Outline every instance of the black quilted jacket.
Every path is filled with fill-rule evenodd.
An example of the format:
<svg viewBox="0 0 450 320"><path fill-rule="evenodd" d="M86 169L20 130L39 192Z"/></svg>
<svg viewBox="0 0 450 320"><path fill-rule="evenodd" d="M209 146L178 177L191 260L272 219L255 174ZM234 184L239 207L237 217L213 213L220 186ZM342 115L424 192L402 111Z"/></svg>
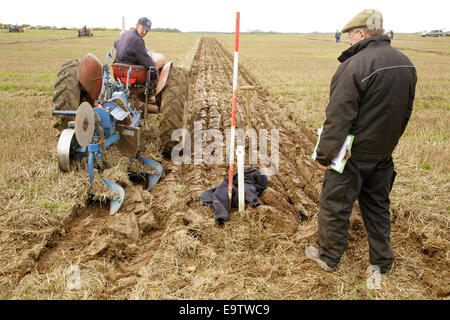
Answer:
<svg viewBox="0 0 450 320"><path fill-rule="evenodd" d="M417 79L415 67L405 55L390 46L390 38L383 36L376 36L361 41L342 53L338 59L341 63L332 79L330 91L330 100L326 110L326 118L317 151L317 160L323 165L328 166L337 155L347 135L351 134L355 135L351 153L353 159L364 161L378 161L390 157L393 151L405 129L411 115Z"/></svg>

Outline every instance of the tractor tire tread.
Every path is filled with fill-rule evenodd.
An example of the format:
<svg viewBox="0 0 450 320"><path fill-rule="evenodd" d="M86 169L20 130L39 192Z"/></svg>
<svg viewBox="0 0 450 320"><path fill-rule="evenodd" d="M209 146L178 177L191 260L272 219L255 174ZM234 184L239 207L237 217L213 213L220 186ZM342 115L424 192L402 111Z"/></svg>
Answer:
<svg viewBox="0 0 450 320"><path fill-rule="evenodd" d="M188 87L189 85L188 80L189 76L188 71L182 68L172 67L168 78L166 86L161 93L160 122L159 126L160 128L160 140L162 148L162 154L166 155L170 153L172 148L178 143L175 141L171 141L172 132L177 129L183 128L185 121L184 117L188 114L186 109L188 105L187 98Z"/></svg>
<svg viewBox="0 0 450 320"><path fill-rule="evenodd" d="M52 100L55 106L53 110L77 110L79 105L81 101L81 86L78 80L77 75L77 71L79 67L79 62L78 58L73 60L70 60L61 65L61 69L58 73L58 78L54 85L55 89L55 92ZM69 121L68 117L62 117L62 122L67 122ZM64 129L62 126L60 129Z"/></svg>

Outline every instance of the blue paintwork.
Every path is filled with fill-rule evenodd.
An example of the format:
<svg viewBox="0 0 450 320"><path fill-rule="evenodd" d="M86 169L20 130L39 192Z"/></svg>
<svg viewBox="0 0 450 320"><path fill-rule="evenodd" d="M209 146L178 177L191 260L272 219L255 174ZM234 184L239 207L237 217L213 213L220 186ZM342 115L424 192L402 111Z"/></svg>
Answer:
<svg viewBox="0 0 450 320"><path fill-rule="evenodd" d="M109 112L102 107L97 107L93 109L93 112L98 114L100 118L100 126L102 127L105 138L106 139L110 137L115 132L116 126L116 122L111 116ZM95 131L94 135L99 136L99 132L96 128Z"/></svg>
<svg viewBox="0 0 450 320"><path fill-rule="evenodd" d="M106 88L106 85L109 83L110 79L110 67L108 63L110 56L112 59L113 53L113 47L110 52L107 52L106 61L104 66L103 64L102 83L102 87L100 95L100 97L102 97Z"/></svg>
<svg viewBox="0 0 450 320"><path fill-rule="evenodd" d="M114 182L104 178L102 178L102 179L109 189L115 192L119 195L119 199L111 199L110 204L110 213L108 214L112 215L116 213L120 208L124 200L125 194L124 190L121 186Z"/></svg>
<svg viewBox="0 0 450 320"><path fill-rule="evenodd" d="M148 174L148 191L151 191L153 186L158 182L161 176L163 167L160 163L145 157L139 157L136 159L140 160L143 164L148 166L156 170L158 174Z"/></svg>
<svg viewBox="0 0 450 320"><path fill-rule="evenodd" d="M89 152L88 161L88 170L90 183L92 186L93 181L94 169L94 154L93 152Z"/></svg>
<svg viewBox="0 0 450 320"><path fill-rule="evenodd" d="M116 142L120 139L120 134L116 132L116 122L124 120L129 114L131 117L131 122L130 127L140 127L142 119L142 112L135 109L128 103L129 91L128 92L131 68L128 70L126 86L118 80L119 85L116 85L110 78L110 67L108 64L109 58L113 57L113 48L111 51L107 53L106 62L103 67L102 78L102 88L97 107L93 108L93 112L98 114L105 139L105 145L106 149ZM103 149L101 143L91 143L87 147L81 148L77 148L76 152L80 159L86 156L88 157L88 170L90 183L93 184L95 164L100 163L103 159ZM161 176L163 168L161 164L153 160L139 156L137 159L147 166L156 170L156 174L152 174L148 173L148 191L151 191L153 186L158 182ZM124 199L124 191L122 187L112 181L102 178L104 182L112 191L117 192L119 196L118 200L111 199L110 215L116 213L120 208ZM73 110L54 110L52 115L71 116L76 116L77 111ZM125 104L127 110L124 110L109 99L115 97L121 98ZM95 128L92 142L99 141L100 132ZM151 69L148 70L147 88L150 84Z"/></svg>
<svg viewBox="0 0 450 320"><path fill-rule="evenodd" d="M124 91L121 87L120 89L122 89L121 91L117 91L112 94L112 98L118 97L122 99L125 103L126 105L127 103L127 101L129 96L129 92Z"/></svg>

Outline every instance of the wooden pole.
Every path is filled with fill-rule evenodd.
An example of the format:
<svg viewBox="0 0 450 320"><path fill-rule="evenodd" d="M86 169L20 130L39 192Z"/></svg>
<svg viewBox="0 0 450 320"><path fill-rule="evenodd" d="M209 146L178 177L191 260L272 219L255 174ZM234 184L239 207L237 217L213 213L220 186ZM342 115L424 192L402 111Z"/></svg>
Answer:
<svg viewBox="0 0 450 320"><path fill-rule="evenodd" d="M247 122L247 129L251 129L251 120L250 101L250 90L254 90L258 88L255 86L243 86L239 88L247 93L246 94L246 104Z"/></svg>

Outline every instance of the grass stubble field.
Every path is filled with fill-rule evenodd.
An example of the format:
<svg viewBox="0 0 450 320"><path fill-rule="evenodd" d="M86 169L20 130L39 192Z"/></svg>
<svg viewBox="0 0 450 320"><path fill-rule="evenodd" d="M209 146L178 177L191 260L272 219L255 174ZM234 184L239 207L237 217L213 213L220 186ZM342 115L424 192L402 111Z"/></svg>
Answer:
<svg viewBox="0 0 450 320"><path fill-rule="evenodd" d="M397 34L391 44L405 53L417 67L418 81L413 114L407 129L394 153L394 160L398 174L391 196L392 244L396 258L396 265L392 275L382 278L381 289L372 290L367 287L365 270L369 264L367 242L361 219L353 216L348 246L336 273L325 273L304 257L304 248L317 240L315 216L306 221L298 220L295 232L287 232L285 228L268 225L258 218L258 208L244 215L233 211L229 224L217 229L212 218L212 209L207 208L186 212L171 212L170 208L154 218L160 222L158 229L147 231L159 237L147 237L143 227L137 241L128 246L113 237L109 241L122 248L117 252L97 251L92 258L74 261L62 254L54 265L44 266L40 262L52 248L53 238L66 238L71 231L67 226L78 218L80 228L90 223L89 210L80 220L79 209L86 207L87 172L60 173L56 161L57 130L53 128L52 105L53 87L60 65L69 59L80 58L87 52L93 52L102 62L118 36L118 32L95 32L93 38L77 39L73 31L27 31L22 34L0 33L0 147L2 151L0 163L0 299L448 299L450 292L449 244L449 136L450 38L424 39L416 35ZM338 65L337 56L348 47L345 42L335 43L332 35L303 34L291 35L243 35L241 36L240 67L247 70L266 94L267 102L292 136L303 134L312 142L315 138L315 130L323 123L331 78ZM203 34L150 33L145 39L148 47L162 53L177 65L190 69ZM72 264L80 265L82 284L78 290L70 290L66 285L65 270ZM170 182L173 193L181 200L190 186L180 178ZM233 35L213 35L230 54L233 49ZM177 225L176 232L169 232L177 219L184 214L191 223ZM149 206L158 201L156 193L143 200ZM142 253L137 246L149 248L147 254L138 259ZM239 92L239 106L244 106L244 94ZM162 160L155 151L154 159Z"/></svg>

